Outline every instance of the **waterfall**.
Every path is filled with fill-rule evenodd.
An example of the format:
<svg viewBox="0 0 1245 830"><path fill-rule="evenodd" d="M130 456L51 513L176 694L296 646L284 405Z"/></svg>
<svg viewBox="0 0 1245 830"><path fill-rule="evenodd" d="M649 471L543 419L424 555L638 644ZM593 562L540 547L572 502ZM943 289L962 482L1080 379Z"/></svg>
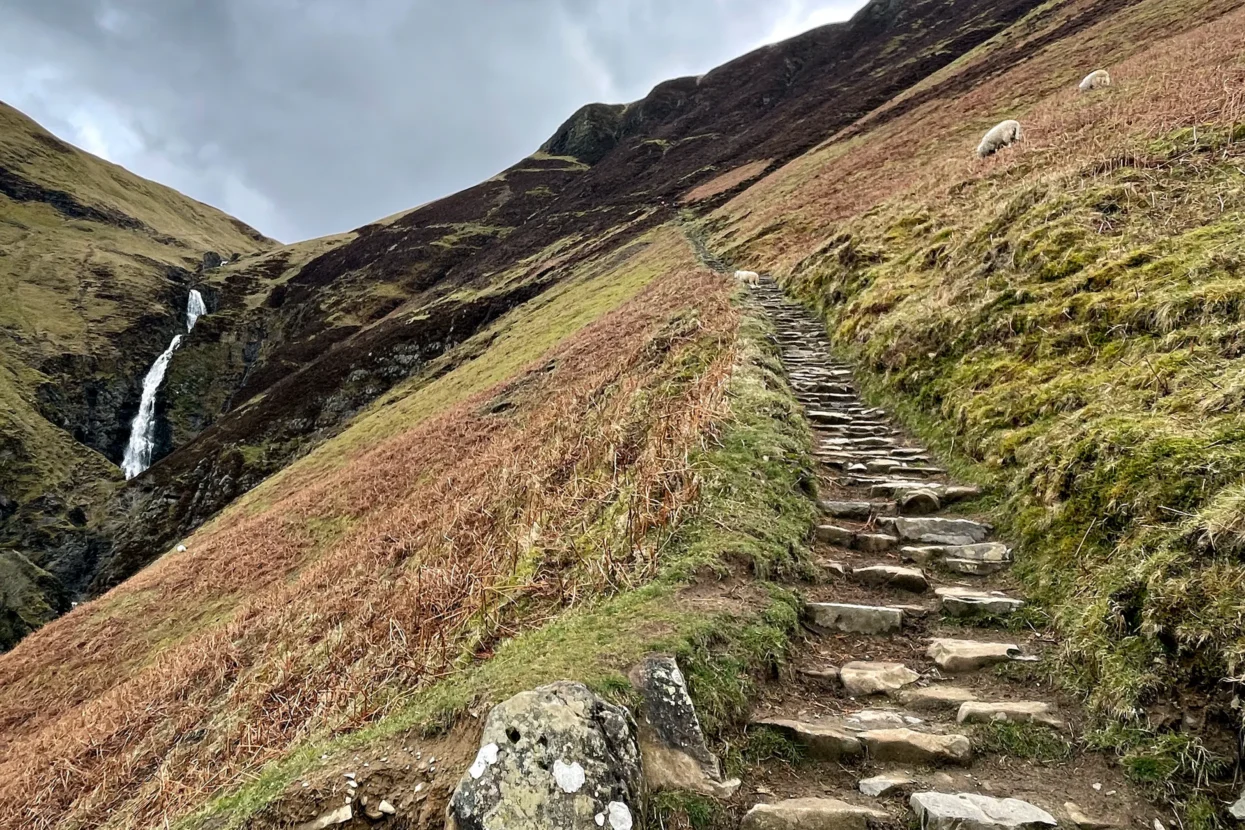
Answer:
<svg viewBox="0 0 1245 830"><path fill-rule="evenodd" d="M144 378L139 410L132 422L130 436L122 462L122 469L127 480L137 477L151 465L155 442L155 411L156 397L174 353L184 340L185 335L177 334L169 346L155 361ZM208 312L201 294L198 290L191 290L186 308L187 324L187 333L192 331L198 319Z"/></svg>

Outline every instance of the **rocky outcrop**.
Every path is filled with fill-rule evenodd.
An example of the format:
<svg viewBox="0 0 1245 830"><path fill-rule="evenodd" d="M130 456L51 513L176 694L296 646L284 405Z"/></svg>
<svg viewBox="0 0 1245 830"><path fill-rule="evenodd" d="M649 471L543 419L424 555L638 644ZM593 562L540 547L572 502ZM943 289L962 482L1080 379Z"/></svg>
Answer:
<svg viewBox="0 0 1245 830"><path fill-rule="evenodd" d="M625 106L595 103L584 106L568 119L540 149L551 155L573 157L588 164L596 164L617 146Z"/></svg>
<svg viewBox="0 0 1245 830"><path fill-rule="evenodd" d="M607 827L611 830L630 830L636 824L642 792L641 759L634 722L627 710L603 701L580 683L559 682L517 695L493 708L485 724L478 755L453 792L447 811L448 830L565 830Z"/></svg>
<svg viewBox="0 0 1245 830"><path fill-rule="evenodd" d="M68 596L60 582L52 575L36 566L17 551L0 551L0 651L10 648L22 637L69 610L70 604Z"/></svg>
<svg viewBox="0 0 1245 830"><path fill-rule="evenodd" d="M729 797L740 785L740 780L723 781L719 760L709 750L683 676L674 658L667 655L650 655L632 670L629 677L643 699L637 720L645 783L649 791L682 790L718 797Z"/></svg>

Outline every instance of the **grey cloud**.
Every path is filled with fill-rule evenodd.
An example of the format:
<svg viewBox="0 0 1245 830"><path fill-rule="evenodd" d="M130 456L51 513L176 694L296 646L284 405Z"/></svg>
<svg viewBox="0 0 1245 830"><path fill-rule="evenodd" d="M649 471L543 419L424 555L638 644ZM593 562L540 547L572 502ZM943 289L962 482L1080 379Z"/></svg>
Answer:
<svg viewBox="0 0 1245 830"><path fill-rule="evenodd" d="M594 99L633 100L665 78L702 72L807 19L822 22L826 13L845 18L861 0L354 0L6 0L0 31L0 96L63 137L230 212L285 241L345 230L473 184L532 152L577 107Z"/></svg>

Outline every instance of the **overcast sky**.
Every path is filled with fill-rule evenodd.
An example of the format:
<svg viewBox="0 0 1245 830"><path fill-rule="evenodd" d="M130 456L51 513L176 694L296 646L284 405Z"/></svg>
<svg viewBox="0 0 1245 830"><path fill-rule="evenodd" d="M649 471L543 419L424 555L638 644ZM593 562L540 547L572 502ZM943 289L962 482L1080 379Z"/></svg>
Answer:
<svg viewBox="0 0 1245 830"><path fill-rule="evenodd" d="M233 214L279 240L288 242L347 230L474 184L533 152L578 106L591 101L626 102L642 97L658 81L705 71L753 48L850 15L864 0L0 0L0 98L72 143Z"/></svg>

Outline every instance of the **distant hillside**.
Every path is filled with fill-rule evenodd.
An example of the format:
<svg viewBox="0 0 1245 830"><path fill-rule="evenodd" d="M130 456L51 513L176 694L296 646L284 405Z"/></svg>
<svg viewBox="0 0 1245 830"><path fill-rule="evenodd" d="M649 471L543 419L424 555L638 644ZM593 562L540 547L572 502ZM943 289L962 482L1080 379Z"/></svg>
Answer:
<svg viewBox="0 0 1245 830"><path fill-rule="evenodd" d="M83 602L0 656L0 825L44 827L297 827L316 806L302 786L333 758L430 740L450 768L465 761L486 706L529 685L570 676L622 696L629 662L653 647L703 661L691 687L715 737L734 740L747 713L750 669L773 671L797 627L790 595L761 581L811 573L802 553L813 520L806 430L751 310L719 272L737 267L768 271L825 317L838 348L857 361L868 392L993 492L994 521L1021 543L1017 564L1037 602L1027 620L1061 642L1058 682L1095 705L1087 740L1113 747L1159 799L1210 803L1189 789L1222 774L1236 726L1230 700L1241 652L1239 345L1243 24L1237 0L874 0L854 18L748 54L701 77L667 81L633 104L593 104L577 112L536 152L485 182L440 201L328 238L279 247L230 219L66 147L14 113L0 123L0 278L20 301L0 308L0 457L13 460L0 481L0 565L20 576L26 611L0 617L18 635ZM158 461L128 484L115 469L145 370L170 341L190 287L204 292L209 312L174 356L158 401ZM1025 141L986 161L972 152L984 131L1006 117L1023 121ZM447 784L431 786L411 827L439 827ZM1081 76L1108 67L1117 83L1093 97L1075 91ZM201 268L206 250L232 256L221 268Z"/></svg>
<svg viewBox="0 0 1245 830"><path fill-rule="evenodd" d="M0 296L0 427L0 546L11 546L61 580L65 591L81 580L101 544L84 526L100 518L105 496L120 480L114 465L120 459L145 369L170 340L207 251L247 256L276 244L229 216L69 146L11 108L0 104ZM0 633L0 648L13 641Z"/></svg>

